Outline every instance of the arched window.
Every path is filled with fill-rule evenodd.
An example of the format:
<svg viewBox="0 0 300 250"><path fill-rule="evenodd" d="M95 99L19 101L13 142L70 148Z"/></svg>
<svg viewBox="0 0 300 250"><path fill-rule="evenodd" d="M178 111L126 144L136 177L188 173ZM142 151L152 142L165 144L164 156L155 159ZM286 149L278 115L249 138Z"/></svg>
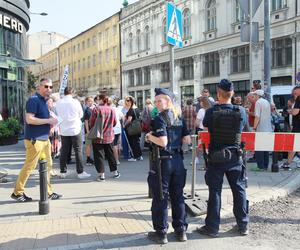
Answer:
<svg viewBox="0 0 300 250"><path fill-rule="evenodd" d="M167 31L167 27L166 18L164 18L162 24L163 24L162 29L162 40L163 44L166 44L167 40L166 42Z"/></svg>
<svg viewBox="0 0 300 250"><path fill-rule="evenodd" d="M150 49L150 31L149 26L146 26L145 29L145 49L148 50Z"/></svg>
<svg viewBox="0 0 300 250"><path fill-rule="evenodd" d="M129 39L128 43L129 41L128 49L128 53L129 55L132 54L133 50L133 35L131 32L129 35Z"/></svg>
<svg viewBox="0 0 300 250"><path fill-rule="evenodd" d="M136 36L136 40L137 50L138 52L141 51L141 31L139 30L137 30Z"/></svg>
<svg viewBox="0 0 300 250"><path fill-rule="evenodd" d="M183 12L183 39L187 39L191 37L191 18L190 11L189 9L185 9Z"/></svg>
<svg viewBox="0 0 300 250"><path fill-rule="evenodd" d="M214 0L208 0L207 5L206 13L207 15L207 31L216 29L216 1Z"/></svg>

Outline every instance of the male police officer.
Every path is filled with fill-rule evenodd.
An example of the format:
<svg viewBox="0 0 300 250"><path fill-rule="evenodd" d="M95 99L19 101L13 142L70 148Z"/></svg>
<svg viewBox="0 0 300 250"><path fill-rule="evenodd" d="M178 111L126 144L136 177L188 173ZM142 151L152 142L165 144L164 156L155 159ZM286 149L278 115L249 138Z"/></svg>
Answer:
<svg viewBox="0 0 300 250"><path fill-rule="evenodd" d="M231 104L231 99L234 93L232 82L226 79L222 79L217 87L218 104L207 110L203 122L204 127L207 127L211 137L210 141L208 157L208 167L205 176L206 183L209 188L209 196L207 214L205 221L205 225L197 229L197 233L214 237L218 237L219 226L220 222L221 196L223 177L225 173L228 181L233 194L233 210L237 223L236 230L242 235L248 235L248 224L249 220L248 213L248 202L246 199L245 184L245 168L242 160L241 137L241 133L246 123L246 113L244 107L235 106Z"/></svg>

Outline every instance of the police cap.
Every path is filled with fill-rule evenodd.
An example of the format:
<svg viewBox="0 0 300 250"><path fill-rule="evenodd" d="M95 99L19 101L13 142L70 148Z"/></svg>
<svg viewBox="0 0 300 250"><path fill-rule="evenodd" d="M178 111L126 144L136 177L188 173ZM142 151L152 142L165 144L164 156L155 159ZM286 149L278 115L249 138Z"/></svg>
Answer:
<svg viewBox="0 0 300 250"><path fill-rule="evenodd" d="M234 90L234 87L232 82L227 79L222 79L219 83L217 87L225 91L229 92Z"/></svg>
<svg viewBox="0 0 300 250"><path fill-rule="evenodd" d="M162 88L155 88L155 96L160 95L165 95L169 96L172 101L175 99L175 95L170 91L166 89Z"/></svg>

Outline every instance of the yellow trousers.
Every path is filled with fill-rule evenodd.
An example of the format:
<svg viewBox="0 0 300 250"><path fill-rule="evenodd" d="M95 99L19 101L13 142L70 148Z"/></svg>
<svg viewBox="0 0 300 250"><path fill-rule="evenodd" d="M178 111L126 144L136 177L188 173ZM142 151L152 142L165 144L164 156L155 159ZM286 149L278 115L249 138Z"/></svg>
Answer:
<svg viewBox="0 0 300 250"><path fill-rule="evenodd" d="M48 176L48 193L49 195L53 194L50 182L50 171L52 168L51 148L51 144L49 140L45 141L40 140L36 140L34 144L31 140L24 140L25 147L26 151L26 157L25 162L20 172L15 186L14 193L16 195L22 195L24 192L25 186L28 179L31 173L36 167L40 158L41 154L44 153L46 157L47 162Z"/></svg>

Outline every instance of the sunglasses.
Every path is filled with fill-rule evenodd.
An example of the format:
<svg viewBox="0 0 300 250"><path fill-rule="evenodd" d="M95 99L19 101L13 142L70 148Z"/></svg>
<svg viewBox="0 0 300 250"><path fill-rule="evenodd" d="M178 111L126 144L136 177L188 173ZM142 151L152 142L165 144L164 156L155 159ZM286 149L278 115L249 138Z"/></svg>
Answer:
<svg viewBox="0 0 300 250"><path fill-rule="evenodd" d="M126 102L130 102L131 100L130 99L126 99Z"/></svg>
<svg viewBox="0 0 300 250"><path fill-rule="evenodd" d="M49 89L53 89L53 86L48 85L44 85L44 88L48 89L49 87Z"/></svg>

